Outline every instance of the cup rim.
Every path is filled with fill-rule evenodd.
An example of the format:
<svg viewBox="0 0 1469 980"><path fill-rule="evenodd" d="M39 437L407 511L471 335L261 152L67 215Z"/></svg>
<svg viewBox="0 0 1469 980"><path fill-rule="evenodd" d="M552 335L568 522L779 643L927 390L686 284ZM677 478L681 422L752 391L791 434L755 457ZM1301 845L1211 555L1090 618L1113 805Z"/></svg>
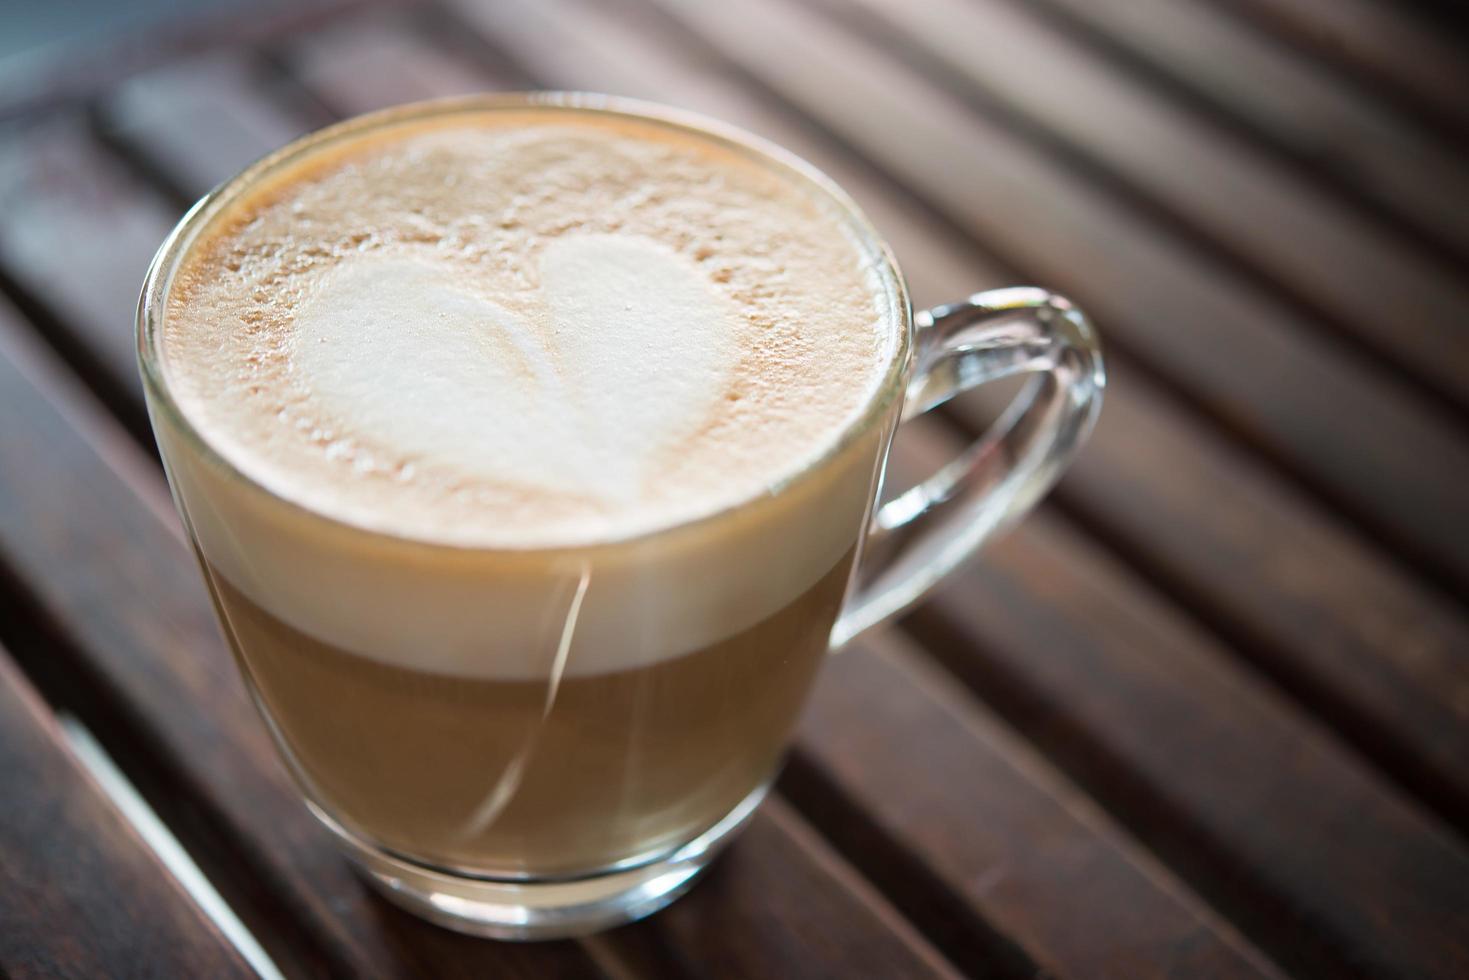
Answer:
<svg viewBox="0 0 1469 980"><path fill-rule="evenodd" d="M161 412L207 464L289 512L358 536L438 551L516 554L547 554L623 546L708 525L760 505L817 475L880 422L905 388L913 350L913 311L907 285L889 246L857 204L834 180L795 153L741 128L699 113L644 100L579 91L533 91L468 95L408 103L352 117L304 135L253 162L205 194L183 216L167 236L149 264L136 309L135 338L140 373L151 412ZM247 473L210 442L172 396L163 363L160 333L174 276L199 234L238 196L279 169L329 143L411 120L530 108L621 117L668 127L740 152L766 166L793 176L837 205L840 213L877 261L877 271L891 297L891 316L898 318L898 335L882 378L865 405L821 454L755 494L694 517L618 536L550 545L455 542L368 527L286 496Z"/></svg>

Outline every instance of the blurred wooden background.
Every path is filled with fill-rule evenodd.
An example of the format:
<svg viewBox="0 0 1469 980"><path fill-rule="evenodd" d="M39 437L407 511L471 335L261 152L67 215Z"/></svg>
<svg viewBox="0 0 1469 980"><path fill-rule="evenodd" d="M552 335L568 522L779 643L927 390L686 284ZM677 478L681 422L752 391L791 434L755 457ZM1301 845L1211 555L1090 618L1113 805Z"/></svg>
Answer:
<svg viewBox="0 0 1469 980"><path fill-rule="evenodd" d="M86 7L0 8L0 305L0 972L13 976L233 976L255 969L291 976L895 977L915 975L1469 977L1469 66L1447 4L1352 0L460 0L185 6L157 0L78 26L61 22ZM897 627L830 664L776 797L703 885L652 920L583 942L514 947L469 940L412 920L366 893L300 804L236 678L166 495L135 378L131 314L147 260L189 202L257 156L333 119L404 101L473 90L582 88L650 98L718 115L795 149L843 183L890 239L922 306L1005 283L1035 282L1069 293L1101 326L1112 377L1099 429L1080 463L1036 514ZM241 923L217 927L131 827L119 783L130 780ZM976 432L995 407L982 393L902 431L895 470L920 474Z"/></svg>

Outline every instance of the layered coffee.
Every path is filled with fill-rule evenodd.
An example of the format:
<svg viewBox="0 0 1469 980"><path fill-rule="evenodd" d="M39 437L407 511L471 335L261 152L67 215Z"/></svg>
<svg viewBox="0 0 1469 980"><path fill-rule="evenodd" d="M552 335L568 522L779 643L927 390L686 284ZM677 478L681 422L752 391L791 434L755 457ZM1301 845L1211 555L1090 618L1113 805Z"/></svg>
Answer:
<svg viewBox="0 0 1469 980"><path fill-rule="evenodd" d="M423 862L485 874L560 875L610 867L685 841L712 825L770 777L828 641L849 577L887 428L869 416L897 383L901 295L846 207L806 177L674 124L558 106L436 113L330 134L267 162L198 232L173 275L158 342L176 412L155 410L155 430L227 631L272 729L316 805L357 836Z"/></svg>

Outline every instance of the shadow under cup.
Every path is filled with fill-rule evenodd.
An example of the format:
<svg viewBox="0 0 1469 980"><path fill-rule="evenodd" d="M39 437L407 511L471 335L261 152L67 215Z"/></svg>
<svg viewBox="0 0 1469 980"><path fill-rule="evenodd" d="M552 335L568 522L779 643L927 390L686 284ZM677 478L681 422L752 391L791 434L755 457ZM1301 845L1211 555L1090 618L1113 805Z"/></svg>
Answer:
<svg viewBox="0 0 1469 980"><path fill-rule="evenodd" d="M752 812L771 780L831 639L862 545L909 368L911 317L902 281L876 234L830 182L783 152L713 124L646 108L545 96L472 99L393 110L326 129L262 161L199 202L165 243L148 275L139 314L139 346L149 410L171 485L224 629L253 696L310 805L369 879L396 902L454 929L507 938L538 938L585 932L645 915L676 897ZM234 468L191 424L170 395L159 341L173 274L199 234L238 194L326 144L435 114L486 113L530 106L553 111L624 114L697 134L782 171L830 200L872 254L896 339L892 361L871 403L824 457L761 497L686 524L624 540L550 549L500 550L439 545L364 530L281 498Z"/></svg>

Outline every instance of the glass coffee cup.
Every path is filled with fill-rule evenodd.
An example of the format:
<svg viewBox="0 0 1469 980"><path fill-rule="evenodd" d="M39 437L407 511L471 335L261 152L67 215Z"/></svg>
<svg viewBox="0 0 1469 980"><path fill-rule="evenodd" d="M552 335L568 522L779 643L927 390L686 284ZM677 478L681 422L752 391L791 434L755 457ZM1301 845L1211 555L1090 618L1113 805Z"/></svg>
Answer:
<svg viewBox="0 0 1469 980"><path fill-rule="evenodd" d="M447 928L500 938L534 939L587 933L645 916L678 897L749 818L770 786L824 655L907 608L997 530L1018 518L1052 485L1093 425L1105 385L1100 350L1085 317L1064 298L1033 287L998 289L915 314L891 253L848 197L814 168L758 138L686 113L607 97L541 93L430 102L361 117L305 137L247 169L197 203L165 242L149 272L138 311L139 356L149 410L174 496L247 685L309 806L364 875L392 901ZM243 197L289 182L304 162L426 127L529 126L549 122L566 126L613 126L707 145L814 197L866 255L886 351L865 400L818 455L744 498L634 533L511 547L437 540L372 527L286 495L238 466L180 400L163 342L177 275ZM927 480L877 507L888 449L902 423L981 383L1020 374L1035 376L993 430Z"/></svg>

